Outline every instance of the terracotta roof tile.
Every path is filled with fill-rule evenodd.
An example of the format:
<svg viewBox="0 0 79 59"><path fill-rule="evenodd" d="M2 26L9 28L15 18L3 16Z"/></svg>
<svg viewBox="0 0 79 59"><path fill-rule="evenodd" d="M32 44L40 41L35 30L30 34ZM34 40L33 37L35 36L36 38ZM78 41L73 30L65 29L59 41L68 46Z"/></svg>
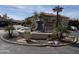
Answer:
<svg viewBox="0 0 79 59"><path fill-rule="evenodd" d="M48 13L42 12L40 13L46 16L56 17L56 15L51 13ZM60 15L60 17L65 18L70 18L65 16Z"/></svg>

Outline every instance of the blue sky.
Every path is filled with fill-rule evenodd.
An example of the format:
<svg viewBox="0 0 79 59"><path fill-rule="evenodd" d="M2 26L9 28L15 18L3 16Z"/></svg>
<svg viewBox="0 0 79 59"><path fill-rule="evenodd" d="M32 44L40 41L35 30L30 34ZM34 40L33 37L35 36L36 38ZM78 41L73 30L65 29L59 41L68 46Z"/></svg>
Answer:
<svg viewBox="0 0 79 59"><path fill-rule="evenodd" d="M54 5L0 5L0 13L1 15L7 13L9 17L14 18L16 20L22 20L27 17L30 16L32 16L35 11L38 12L43 12L50 13L54 13L54 14L56 13L52 11L52 7L53 8L56 6ZM59 14L70 17L71 18L79 18L79 6L77 5L60 5L64 8L63 11Z"/></svg>

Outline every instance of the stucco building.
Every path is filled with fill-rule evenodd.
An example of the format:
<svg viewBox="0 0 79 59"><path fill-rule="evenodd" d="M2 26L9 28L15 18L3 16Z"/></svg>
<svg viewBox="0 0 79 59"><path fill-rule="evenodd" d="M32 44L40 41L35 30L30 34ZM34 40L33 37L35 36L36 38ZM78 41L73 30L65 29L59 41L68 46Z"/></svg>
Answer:
<svg viewBox="0 0 79 59"><path fill-rule="evenodd" d="M34 26L35 24L36 26L36 22L40 20L41 21L44 23L42 24L45 32L52 32L53 28L55 28L56 20L57 15L56 17L56 15L51 13L47 13L41 12L39 15L38 19L35 19L34 16L28 18L28 20L31 20ZM62 23L66 26L67 26L69 21L69 17L59 15L59 18Z"/></svg>

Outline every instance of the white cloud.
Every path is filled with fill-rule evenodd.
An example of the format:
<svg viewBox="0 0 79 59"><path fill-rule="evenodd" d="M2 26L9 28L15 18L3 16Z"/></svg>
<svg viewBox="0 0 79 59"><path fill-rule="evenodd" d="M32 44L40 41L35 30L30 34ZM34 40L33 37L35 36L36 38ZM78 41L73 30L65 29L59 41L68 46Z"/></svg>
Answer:
<svg viewBox="0 0 79 59"><path fill-rule="evenodd" d="M38 12L42 12L40 11L45 12L52 12L52 9L50 8L44 7L40 5L12 5L12 7L16 7L15 8L23 11L24 9L25 12L29 12L27 11L32 12L37 11Z"/></svg>
<svg viewBox="0 0 79 59"><path fill-rule="evenodd" d="M36 12L47 12L47 13L54 13L52 9L54 6L50 7L49 6L46 7L46 6L41 6L41 5L10 5L11 8L7 9L10 10L10 13L9 13L11 17L16 19L24 19L24 17L28 17L28 16L31 16L36 11ZM78 18L79 15L78 14L79 12L78 10L74 9L72 7L70 9L67 9L67 7L65 7L66 9L63 10L60 14L65 16L69 16L69 17ZM73 10L70 10L70 9L73 9ZM76 10L75 12L74 10ZM74 7L75 8L75 7ZM77 15L78 15L78 16Z"/></svg>
<svg viewBox="0 0 79 59"><path fill-rule="evenodd" d="M14 19L17 20L23 20L24 18L18 15L16 15L8 14L9 17Z"/></svg>
<svg viewBox="0 0 79 59"><path fill-rule="evenodd" d="M26 7L27 6L19 5L12 5L15 7L19 9L25 9Z"/></svg>

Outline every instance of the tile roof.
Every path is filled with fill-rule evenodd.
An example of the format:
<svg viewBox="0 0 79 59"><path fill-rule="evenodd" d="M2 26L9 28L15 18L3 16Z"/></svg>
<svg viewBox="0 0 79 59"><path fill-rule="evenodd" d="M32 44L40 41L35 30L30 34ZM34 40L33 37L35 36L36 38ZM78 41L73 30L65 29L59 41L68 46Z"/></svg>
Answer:
<svg viewBox="0 0 79 59"><path fill-rule="evenodd" d="M56 17L56 14L49 13L41 12L41 14L47 16ZM70 18L65 16L60 15L60 17L65 18Z"/></svg>

